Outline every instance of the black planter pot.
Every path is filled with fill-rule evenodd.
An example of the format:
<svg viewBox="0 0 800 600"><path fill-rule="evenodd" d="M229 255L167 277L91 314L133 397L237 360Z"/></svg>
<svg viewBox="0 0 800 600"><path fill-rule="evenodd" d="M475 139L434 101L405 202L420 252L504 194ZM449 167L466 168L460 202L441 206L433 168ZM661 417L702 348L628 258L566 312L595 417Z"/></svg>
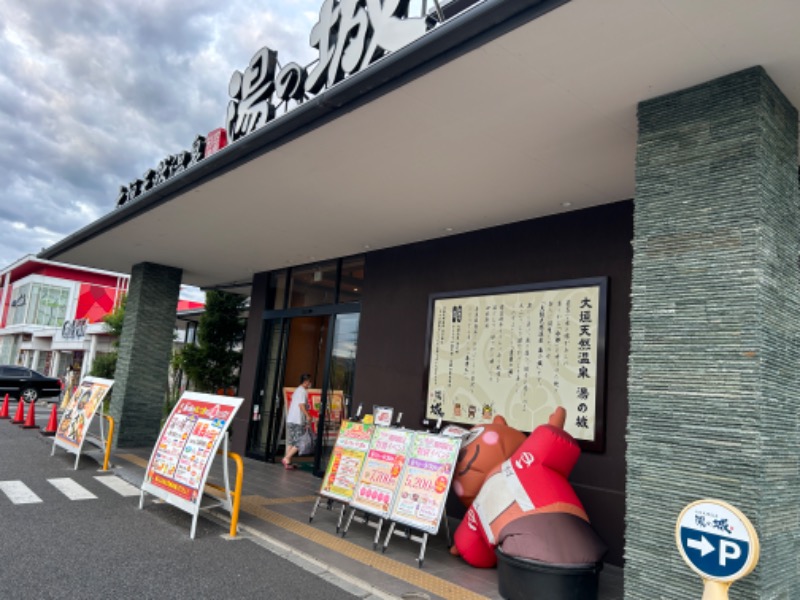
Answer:
<svg viewBox="0 0 800 600"><path fill-rule="evenodd" d="M513 557L505 554L497 547L499 591L500 595L507 600L597 600L598 594L599 574L603 566L602 560L595 563L573 565L554 565L528 559Z"/></svg>

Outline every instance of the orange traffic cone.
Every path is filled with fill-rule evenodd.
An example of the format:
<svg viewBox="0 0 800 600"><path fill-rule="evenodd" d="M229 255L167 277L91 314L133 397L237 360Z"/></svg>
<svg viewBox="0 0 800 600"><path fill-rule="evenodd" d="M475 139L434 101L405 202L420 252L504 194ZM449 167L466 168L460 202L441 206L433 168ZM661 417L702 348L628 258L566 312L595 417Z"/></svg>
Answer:
<svg viewBox="0 0 800 600"><path fill-rule="evenodd" d="M13 418L11 422L15 424L22 424L24 421L24 403L22 399L20 399L16 410Z"/></svg>
<svg viewBox="0 0 800 600"><path fill-rule="evenodd" d="M35 424L35 402L30 402L26 420L23 426L23 429L39 429L39 426Z"/></svg>
<svg viewBox="0 0 800 600"><path fill-rule="evenodd" d="M53 403L50 417L47 425L45 429L40 431L40 434L48 436L54 436L57 430L57 404Z"/></svg>
<svg viewBox="0 0 800 600"><path fill-rule="evenodd" d="M10 419L9 410L9 397L6 393L2 404L2 408L0 408L0 419Z"/></svg>

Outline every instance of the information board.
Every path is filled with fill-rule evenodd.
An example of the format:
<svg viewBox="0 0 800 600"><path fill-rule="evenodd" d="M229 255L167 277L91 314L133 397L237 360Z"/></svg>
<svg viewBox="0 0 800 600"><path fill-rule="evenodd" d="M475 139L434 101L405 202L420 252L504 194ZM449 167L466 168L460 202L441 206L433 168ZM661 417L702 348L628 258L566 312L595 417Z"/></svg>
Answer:
<svg viewBox="0 0 800 600"><path fill-rule="evenodd" d="M91 377L85 377L70 398L65 407L54 438L54 448L58 446L72 453L80 453L91 423L98 409L107 395L114 382L113 380Z"/></svg>
<svg viewBox="0 0 800 600"><path fill-rule="evenodd" d="M522 431L529 431L546 422L555 407L563 406L570 417L564 428L587 449L601 450L603 443L603 405L607 278L593 278L524 286L432 295L430 300L429 313L428 380L426 417L470 426L491 421L497 415L503 416L509 425Z"/></svg>
<svg viewBox="0 0 800 600"><path fill-rule="evenodd" d="M176 404L161 431L148 463L141 490L156 496L173 505L194 514L198 511L209 469L221 441L235 414L243 401L243 398L185 392Z"/></svg>
<svg viewBox="0 0 800 600"><path fill-rule="evenodd" d="M413 436L397 496L389 516L390 520L433 534L437 533L461 444L460 438L417 432Z"/></svg>
<svg viewBox="0 0 800 600"><path fill-rule="evenodd" d="M334 444L326 471L323 478L320 494L338 501L347 503L351 501L362 467L369 449L374 428L372 424L349 421L342 421L338 436Z"/></svg>
<svg viewBox="0 0 800 600"><path fill-rule="evenodd" d="M387 518L395 499L409 446L415 433L409 430L377 426L373 434L370 447L360 474L352 500L351 507L369 512L383 518Z"/></svg>

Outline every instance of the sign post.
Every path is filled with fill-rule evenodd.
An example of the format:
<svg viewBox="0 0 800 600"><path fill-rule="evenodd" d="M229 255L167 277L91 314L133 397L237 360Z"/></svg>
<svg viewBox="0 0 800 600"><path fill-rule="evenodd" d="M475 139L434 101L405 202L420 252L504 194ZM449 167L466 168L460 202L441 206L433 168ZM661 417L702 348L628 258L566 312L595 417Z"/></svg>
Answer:
<svg viewBox="0 0 800 600"><path fill-rule="evenodd" d="M728 589L733 582L744 577L754 569L758 561L760 546L756 531L746 516L733 506L720 500L705 499L693 502L686 506L678 517L675 534L678 548L686 563L703 578L704 584L703 600L728 600Z"/></svg>

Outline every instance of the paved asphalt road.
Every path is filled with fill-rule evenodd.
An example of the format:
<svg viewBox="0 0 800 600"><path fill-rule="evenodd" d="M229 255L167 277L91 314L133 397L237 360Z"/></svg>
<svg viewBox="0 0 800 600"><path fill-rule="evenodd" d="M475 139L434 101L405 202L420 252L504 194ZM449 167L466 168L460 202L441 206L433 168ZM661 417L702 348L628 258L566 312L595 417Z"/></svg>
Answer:
<svg viewBox="0 0 800 600"><path fill-rule="evenodd" d="M99 465L92 458L82 457L78 470L73 470L75 456L60 449L51 457L52 439L0 420L0 597L17 599L84 598L188 599L227 598L351 600L356 597L344 589L347 583L323 579L246 538L224 539L228 526L199 518L195 540L189 539L190 516L172 506L153 503L150 495L144 510L138 510L139 495L123 496L95 478L107 475L98 471ZM97 498L72 500L48 480L71 479ZM24 500L30 490L40 501L16 504L10 499Z"/></svg>

